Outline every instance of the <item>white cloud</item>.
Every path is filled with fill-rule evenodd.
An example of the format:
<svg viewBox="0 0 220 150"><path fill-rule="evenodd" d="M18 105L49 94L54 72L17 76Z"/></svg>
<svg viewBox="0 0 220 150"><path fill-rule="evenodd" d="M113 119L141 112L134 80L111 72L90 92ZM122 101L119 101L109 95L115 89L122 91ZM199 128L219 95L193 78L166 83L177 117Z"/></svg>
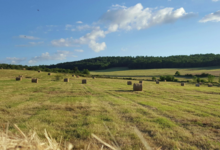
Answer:
<svg viewBox="0 0 220 150"><path fill-rule="evenodd" d="M106 44L104 42L100 43L97 43L96 40L100 37L104 38L105 37L105 33L104 31L99 28L101 27L95 27L97 28L91 31L91 32L86 34L86 35L81 37L78 39L69 38L65 39L62 38L58 40L55 40L51 41L51 42L53 46L62 47L71 47L79 45L83 45L85 44L89 46L90 48L96 52L98 52L104 50L106 48Z"/></svg>
<svg viewBox="0 0 220 150"><path fill-rule="evenodd" d="M99 22L108 24L109 25L108 29L109 31L107 32L114 32L118 30L118 29L129 30L135 29L139 30L148 28L157 25L166 23L170 23L174 22L179 19L189 17L193 15L192 13L186 13L183 7L176 10L173 9L175 8L165 8L155 11L153 10L155 9L147 8L143 8L142 4L139 3L134 6L127 8L112 10L107 11L101 18Z"/></svg>
<svg viewBox="0 0 220 150"><path fill-rule="evenodd" d="M69 30L67 29L74 27L70 24L67 24L65 27L66 30Z"/></svg>
<svg viewBox="0 0 220 150"><path fill-rule="evenodd" d="M84 50L80 49L76 49L73 51L80 52L84 52Z"/></svg>
<svg viewBox="0 0 220 150"><path fill-rule="evenodd" d="M12 57L8 57L5 59L0 61L0 63L14 64L20 64L21 62L26 60L26 58L22 58Z"/></svg>
<svg viewBox="0 0 220 150"><path fill-rule="evenodd" d="M80 24L84 22L81 21L77 21L76 23Z"/></svg>
<svg viewBox="0 0 220 150"><path fill-rule="evenodd" d="M95 52L99 52L103 50L107 47L105 42L99 43L97 43L98 38L105 38L106 35L112 32L115 32L119 30L132 30L134 29L139 30L149 28L158 25L168 23L172 23L178 20L178 19L187 18L195 15L192 13L188 13L183 9L185 8L181 8L174 10L174 8L160 8L159 10L154 8L143 8L142 4L139 3L134 6L130 7L128 7L121 5L115 4L117 5L112 5L111 9L106 12L97 23L103 23L107 25L107 31L104 31L99 28L101 27L96 27L87 25L79 26L75 28L74 29L72 25L66 25L66 29L71 29L72 27L72 31L80 30L84 30L91 29L92 31L81 37L79 39L67 38L66 39L62 38L58 40L55 40L51 41L52 45L57 46L69 47L86 44L87 45Z"/></svg>
<svg viewBox="0 0 220 150"><path fill-rule="evenodd" d="M44 43L43 41L41 42L29 42L29 44L24 45L26 44L22 45L14 45L17 47L27 47L40 45Z"/></svg>
<svg viewBox="0 0 220 150"><path fill-rule="evenodd" d="M73 53L69 51L62 51L58 50L56 53L52 54L52 55L47 52L43 53L39 56L36 56L29 60L28 63L30 64L34 64L38 62L52 60L64 60L68 57L75 56L71 54Z"/></svg>
<svg viewBox="0 0 220 150"><path fill-rule="evenodd" d="M214 2L218 2L220 0L211 0Z"/></svg>
<svg viewBox="0 0 220 150"><path fill-rule="evenodd" d="M211 21L214 22L220 22L220 10L214 13L209 14L202 18L199 22L204 23Z"/></svg>

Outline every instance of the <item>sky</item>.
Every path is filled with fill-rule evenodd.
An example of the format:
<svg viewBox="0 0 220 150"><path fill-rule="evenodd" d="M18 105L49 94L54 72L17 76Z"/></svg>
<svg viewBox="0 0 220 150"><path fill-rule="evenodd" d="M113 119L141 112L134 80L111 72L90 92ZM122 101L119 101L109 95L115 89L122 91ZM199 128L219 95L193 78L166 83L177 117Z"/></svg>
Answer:
<svg viewBox="0 0 220 150"><path fill-rule="evenodd" d="M161 56L180 55L203 54L209 53L220 54L220 0L125 0L45 0L0 0L0 63L28 65L30 66L37 65L47 65L80 60L102 56Z"/></svg>

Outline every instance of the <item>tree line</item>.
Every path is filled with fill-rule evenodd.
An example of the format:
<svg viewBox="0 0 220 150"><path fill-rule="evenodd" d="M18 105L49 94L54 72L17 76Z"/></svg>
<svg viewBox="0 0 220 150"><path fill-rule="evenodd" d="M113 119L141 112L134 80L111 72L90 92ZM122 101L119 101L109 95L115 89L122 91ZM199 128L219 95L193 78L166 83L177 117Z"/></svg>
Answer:
<svg viewBox="0 0 220 150"><path fill-rule="evenodd" d="M61 63L50 65L45 66L45 67L50 68L56 68L71 69L78 66L79 70L86 68L90 70L99 70L106 69L114 67L127 67L130 69L143 69L164 68L184 68L199 67L220 66L220 54L197 54L193 55L180 55L164 57L142 56L130 57L132 56L118 57L113 56L111 57L100 57L88 59L86 59L79 61Z"/></svg>
<svg viewBox="0 0 220 150"><path fill-rule="evenodd" d="M109 57L99 57L77 61L60 63L56 64L49 65L29 66L16 65L8 64L0 64L0 67L12 69L20 69L25 68L28 70L40 70L44 71L61 72L84 72L89 72L87 70L98 70L106 69L116 67L127 67L130 69L143 69L164 68L184 68L199 67L220 66L220 54L195 54L193 55L180 55L164 57L142 56L131 57L131 56L120 57L115 56ZM83 69L88 69L86 70L86 71Z"/></svg>

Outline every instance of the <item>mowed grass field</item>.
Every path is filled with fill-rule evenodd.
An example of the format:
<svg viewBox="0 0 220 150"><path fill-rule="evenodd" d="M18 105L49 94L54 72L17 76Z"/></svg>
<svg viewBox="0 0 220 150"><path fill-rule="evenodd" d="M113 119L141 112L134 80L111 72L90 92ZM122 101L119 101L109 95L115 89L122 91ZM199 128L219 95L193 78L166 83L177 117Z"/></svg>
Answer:
<svg viewBox="0 0 220 150"><path fill-rule="evenodd" d="M90 144L90 149L100 149L102 144L90 136L92 132L104 141L112 145L114 141L108 132L108 128L122 150L136 150L145 149L141 141L134 130L136 126L150 146L155 149L162 146L162 150L202 150L220 150L220 86L208 87L204 85L197 87L193 84L186 84L183 88L180 83L170 82L160 82L160 84L155 84L155 82L143 82L143 92L134 92L132 86L127 85L127 81L119 79L89 78L73 78L70 74L62 75L70 78L70 82L66 83L62 80L58 81L54 81L55 72L49 77L46 72L37 73L37 71L9 70L0 70L0 129L5 130L5 123L10 122L10 131L17 132L12 126L15 122L26 134L30 130L35 130L42 138L45 129L59 142L61 138L74 144L74 149L83 149ZM31 78L25 77L35 77L39 78L39 83L31 83ZM22 81L15 81L15 77L19 75L24 76ZM82 84L81 79L87 79L87 84ZM103 147L107 150L109 148Z"/></svg>

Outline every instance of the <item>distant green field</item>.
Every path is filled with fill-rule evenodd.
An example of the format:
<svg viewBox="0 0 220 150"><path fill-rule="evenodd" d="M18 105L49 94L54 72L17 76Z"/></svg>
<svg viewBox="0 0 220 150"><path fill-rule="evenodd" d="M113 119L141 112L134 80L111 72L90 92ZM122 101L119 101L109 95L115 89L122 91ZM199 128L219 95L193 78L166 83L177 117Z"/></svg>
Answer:
<svg viewBox="0 0 220 150"><path fill-rule="evenodd" d="M90 78L76 78L71 76L71 74L57 74L53 73L49 77L46 72L14 70L0 70L0 130L5 131L4 125L8 122L11 124L10 129L11 132L16 132L12 126L15 122L26 135L29 130L35 130L42 138L45 129L59 142L62 136L62 146L65 140L74 144L74 150L85 150L89 144L91 150L101 149L102 144L90 136L93 133L109 144L113 145L114 141L110 134L111 133L122 150L136 150L145 149L143 144L132 127L137 127L144 138L154 150L162 146L162 150L216 150L220 149L220 87L216 86L212 87L207 87L207 85L201 85L201 87L195 87L195 84L186 83L186 85L181 87L179 82L160 82L160 84L150 81L143 81L143 91L139 92L133 91L133 86L127 84L127 80L98 78L94 79ZM63 80L55 81L55 75L59 75L70 78L70 82L66 83ZM158 71L146 70L142 70L142 73L155 74L163 74ZM15 81L15 77L22 74L24 77L22 81ZM40 83L31 83L31 78L38 78ZM175 69L171 70L164 69L164 72L171 73L175 72ZM82 84L82 79L87 79L87 84ZM133 74L136 72L127 70L127 73ZM109 150L105 146L103 150ZM120 70L115 72L121 74Z"/></svg>
<svg viewBox="0 0 220 150"><path fill-rule="evenodd" d="M193 75L204 73L208 73L213 75L218 76L220 75L220 67L209 67L193 68L189 68L185 69L181 68L175 68L169 69L171 68L165 69L141 69L131 70L125 67L119 67L117 68L112 68L103 70L91 71L91 75L100 75L114 77L122 78L127 77L131 77L134 79L140 79L138 80L144 79L142 80L150 79L154 76L158 78L162 75L174 75L176 71L178 71L182 74L180 75L191 74L195 74ZM193 78L190 77L181 76L179 77L175 77L181 81L185 81ZM219 80L216 78L213 80L216 82ZM208 78L204 78L202 79L206 79Z"/></svg>
<svg viewBox="0 0 220 150"><path fill-rule="evenodd" d="M183 75L188 74L194 74L209 73L216 76L219 76L220 72L220 66L216 67L216 66L214 67L209 67L193 68L189 68L185 69L181 68L175 68L169 69L171 68L161 69L140 69L130 70L127 68L114 68L103 70L91 71L91 74L94 75L104 75L113 76L136 77L144 77L153 76L170 75L174 75L176 71L181 71L179 72Z"/></svg>

